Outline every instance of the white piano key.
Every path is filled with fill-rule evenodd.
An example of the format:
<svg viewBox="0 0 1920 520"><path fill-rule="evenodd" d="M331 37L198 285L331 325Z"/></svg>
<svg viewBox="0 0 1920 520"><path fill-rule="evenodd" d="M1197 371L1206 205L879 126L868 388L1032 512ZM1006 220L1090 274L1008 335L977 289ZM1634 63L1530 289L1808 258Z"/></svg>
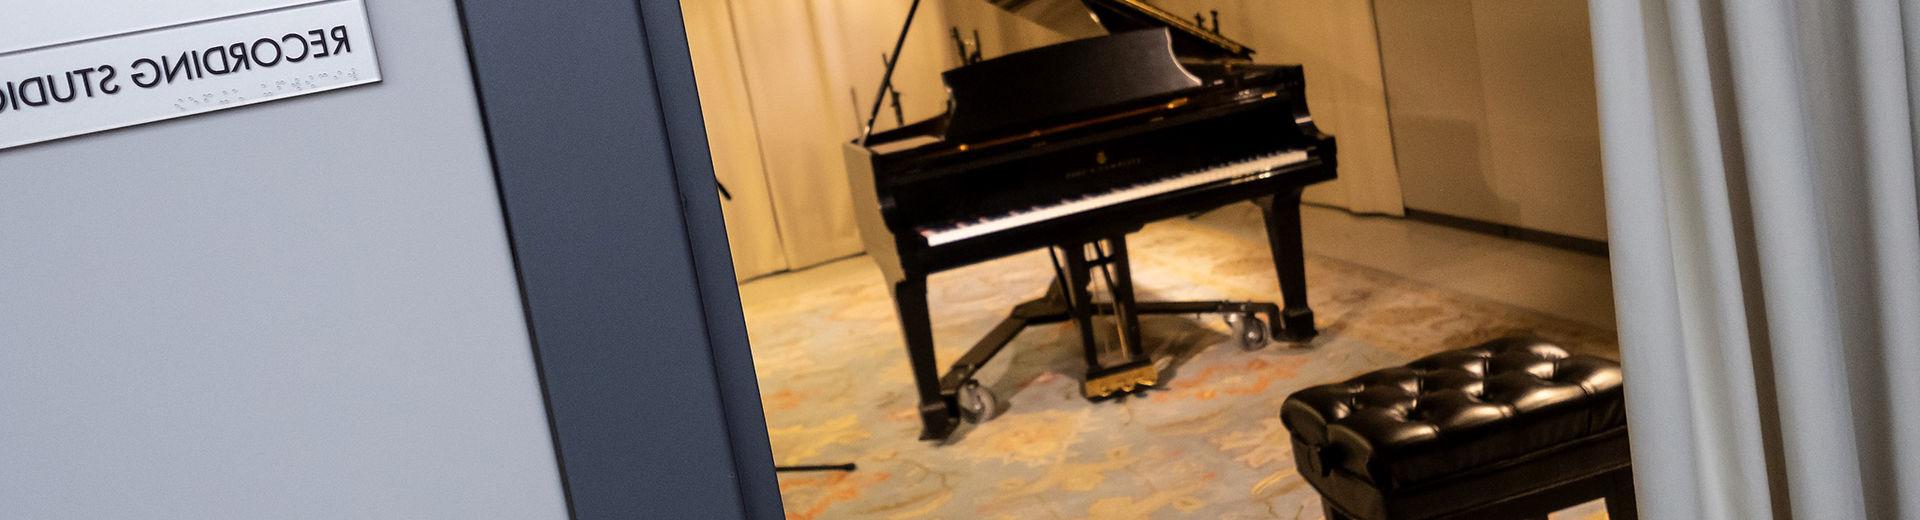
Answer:
<svg viewBox="0 0 1920 520"><path fill-rule="evenodd" d="M1307 151L1295 150L1253 158L1156 180L1104 193L1096 194L1001 217L988 218L938 229L922 228L919 233L926 238L931 247L1047 221L1118 204L1201 185L1274 170L1307 160Z"/></svg>

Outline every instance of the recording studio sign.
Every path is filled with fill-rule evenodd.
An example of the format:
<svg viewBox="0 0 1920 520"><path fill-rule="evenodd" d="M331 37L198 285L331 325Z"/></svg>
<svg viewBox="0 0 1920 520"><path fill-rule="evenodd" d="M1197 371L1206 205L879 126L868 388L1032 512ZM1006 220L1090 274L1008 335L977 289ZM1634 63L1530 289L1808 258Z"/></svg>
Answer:
<svg viewBox="0 0 1920 520"><path fill-rule="evenodd" d="M381 80L363 0L322 0L245 13L20 49L0 49L0 149L376 82Z"/></svg>

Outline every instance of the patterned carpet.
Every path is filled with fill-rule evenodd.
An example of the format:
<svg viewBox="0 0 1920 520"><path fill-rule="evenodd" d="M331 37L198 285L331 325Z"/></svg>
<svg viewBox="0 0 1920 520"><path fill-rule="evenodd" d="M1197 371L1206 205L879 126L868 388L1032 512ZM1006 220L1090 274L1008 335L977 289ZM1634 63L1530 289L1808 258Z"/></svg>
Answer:
<svg viewBox="0 0 1920 520"><path fill-rule="evenodd" d="M1218 316L1146 318L1146 344L1163 371L1163 388L1120 400L1090 403L1077 395L1082 368L1076 338L1066 324L1030 328L979 377L1004 402L1002 416L978 425L967 425L946 445L919 441L915 394L886 287L877 269L864 256L748 283L745 306L776 461L781 464L859 463L854 473L783 473L780 483L788 518L1098 518L1321 518L1318 496L1297 476L1277 410L1287 394L1300 388L1415 359L1424 354L1513 333L1530 333L1561 342L1574 351L1616 357L1613 332L1436 288L1334 259L1310 255L1307 263L1312 303L1324 332L1308 346L1276 344L1248 353L1231 343ZM1253 207L1238 204L1196 219L1157 223L1129 240L1141 299L1279 299L1272 268ZM1019 303L1042 294L1052 274L1045 252L1035 252L936 275L929 285L942 368ZM1597 503L1556 514L1557 518L1605 518Z"/></svg>

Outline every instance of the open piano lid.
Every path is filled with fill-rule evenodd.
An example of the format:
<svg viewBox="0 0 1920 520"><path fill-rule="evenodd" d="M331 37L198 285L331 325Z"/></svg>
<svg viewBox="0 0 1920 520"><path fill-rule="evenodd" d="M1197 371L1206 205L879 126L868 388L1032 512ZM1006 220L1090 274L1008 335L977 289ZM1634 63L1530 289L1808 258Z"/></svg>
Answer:
<svg viewBox="0 0 1920 520"><path fill-rule="evenodd" d="M1042 124L1168 97L1202 86L1203 82L1180 65L1172 47L1168 29L1155 28L1080 39L1013 53L946 71L942 76L952 98L945 139L967 142L1003 134L1010 130L1032 131Z"/></svg>
<svg viewBox="0 0 1920 520"><path fill-rule="evenodd" d="M1142 0L987 0L990 4L1071 37L1081 38L1110 33L1122 33L1145 29L1164 28L1171 34L1175 54L1183 58L1196 59L1250 59L1253 49L1201 27L1193 22L1151 5Z"/></svg>

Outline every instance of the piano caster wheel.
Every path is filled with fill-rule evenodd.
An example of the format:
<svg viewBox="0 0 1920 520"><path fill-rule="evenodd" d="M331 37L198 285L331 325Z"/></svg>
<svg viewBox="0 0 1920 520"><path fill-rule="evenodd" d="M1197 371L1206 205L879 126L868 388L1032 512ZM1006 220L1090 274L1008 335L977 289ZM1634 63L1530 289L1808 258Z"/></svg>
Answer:
<svg viewBox="0 0 1920 520"><path fill-rule="evenodd" d="M987 421L997 415L999 411L999 403L996 396L985 386L974 380L969 380L960 387L958 394L959 404L962 418L969 423L976 424Z"/></svg>
<svg viewBox="0 0 1920 520"><path fill-rule="evenodd" d="M1235 324L1235 333L1240 343L1240 347L1245 351L1256 351L1265 347L1270 342L1268 325L1262 320L1254 315L1248 314L1235 319L1230 319L1228 323Z"/></svg>

